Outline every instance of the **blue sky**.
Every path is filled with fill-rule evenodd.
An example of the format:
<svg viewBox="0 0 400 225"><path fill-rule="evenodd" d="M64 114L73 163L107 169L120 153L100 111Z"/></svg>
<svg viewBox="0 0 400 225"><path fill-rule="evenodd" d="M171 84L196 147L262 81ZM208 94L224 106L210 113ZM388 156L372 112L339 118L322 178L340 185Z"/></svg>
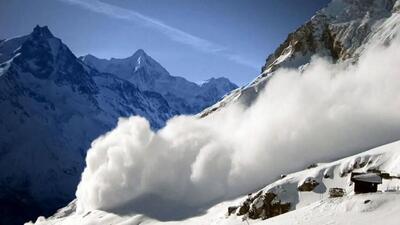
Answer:
<svg viewBox="0 0 400 225"><path fill-rule="evenodd" d="M30 32L36 24L43 25L48 25L52 32L66 43L77 56L89 53L102 58L121 57L128 57L140 48L157 60L173 75L181 76L198 83L211 77L225 76L241 86L257 76L267 56L285 39L287 35L307 20L319 9L326 5L330 0L144 0L0 0L0 39L26 34Z"/></svg>

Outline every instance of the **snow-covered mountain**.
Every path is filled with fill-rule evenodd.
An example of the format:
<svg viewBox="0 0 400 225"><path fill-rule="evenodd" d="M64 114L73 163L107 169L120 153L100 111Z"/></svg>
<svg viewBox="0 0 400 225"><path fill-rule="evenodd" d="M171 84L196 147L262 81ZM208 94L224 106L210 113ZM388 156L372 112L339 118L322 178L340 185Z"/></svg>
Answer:
<svg viewBox="0 0 400 225"><path fill-rule="evenodd" d="M53 36L47 27L36 26L31 34L22 37L5 40L0 43L0 168L0 224L12 224L13 219L18 218L20 223L39 214L49 214L72 199L84 165L85 154L92 140L115 126L120 116L141 115L148 118L154 128L161 128L167 119L177 114L160 94L149 91L141 91L133 84L110 74L100 73L85 65L73 55L66 45L59 39Z"/></svg>
<svg viewBox="0 0 400 225"><path fill-rule="evenodd" d="M99 71L114 74L121 78L129 81L137 86L140 90L153 91L162 94L172 108L182 114L192 114L197 113L221 99L224 95L237 88L237 86L224 77L218 78L212 78L199 85L189 81L182 77L173 76L155 60L144 52L141 48L128 58L118 59L114 58L108 59L99 59L92 55L87 55L79 58L84 62Z"/></svg>
<svg viewBox="0 0 400 225"><path fill-rule="evenodd" d="M222 190L230 190L228 185L247 186L253 181L253 194L240 196L233 200L213 198L212 207L201 208L194 216L179 220L162 221L149 215L127 210L110 210L96 206L109 206L99 197L85 198L81 193L92 194L82 191L77 199L50 218L39 217L35 224L39 225L58 224L248 224L365 224L372 221L380 221L384 224L398 224L400 199L398 189L400 184L399 175L400 141L373 148L378 142L387 144L389 139L399 138L398 124L399 118L395 116L379 116L377 107L367 112L374 121L353 118L351 125L359 124L358 129L347 124L342 127L336 125L348 120L342 114L358 116L360 111L371 108L357 108L358 104L348 106L346 97L357 96L358 101L365 100L370 107L378 102L388 105L399 105L398 97L386 99L382 93L393 92L396 96L399 85L390 86L394 81L384 77L395 75L388 70L375 70L374 65L363 67L361 73L348 65L357 65L373 45L390 46L394 40L399 47L400 21L400 0L333 0L328 6L317 13L311 20L289 35L287 39L267 60L260 75L251 83L232 92L218 103L198 115L204 118L193 121L181 119L189 126L193 126L193 134L175 123L163 130L156 138L166 145L172 143L172 151L165 151L178 157L168 158L165 153L154 157L162 160L168 169L180 174L177 176L162 176L169 173L163 173L156 179L144 179L149 174L152 167L158 168L158 161L149 160L150 167L141 164L119 168L142 180L145 185L135 183L127 194L122 183L114 186L119 199L134 198L143 192L134 188L149 187L155 183L157 187L150 190L150 194L172 193L178 199L200 201ZM332 62L360 75L373 75L369 71L379 71L378 76L369 83L338 84L333 77L337 75L351 76L350 72L322 77L324 81L333 83L322 87L335 90L319 106L312 103L317 100L316 95L326 93L320 90L303 95L293 84L304 85L295 71L306 71L310 66L315 74L326 71L310 63L315 56L327 57ZM350 180L351 172L367 172L387 174L379 193L356 195L352 192L354 184ZM97 172L95 166L87 170L85 183L80 187L85 190L97 190L93 182L100 180L112 186L102 175L114 172L109 170ZM330 163L313 162L308 168L295 173L284 174L280 178L276 168L284 168L290 171L297 165L316 157L332 159ZM277 80L272 78L283 68L293 68L287 73L294 76L297 82L293 82L287 76L281 80L291 83L282 90L282 86L272 84ZM275 113L269 110L259 112L251 107L268 107L255 100L261 97L279 111ZM340 198L329 198L329 188L342 188L346 194ZM280 216L270 218L265 214L272 204L278 205ZM238 111L252 117L246 121L234 110L238 102L250 111ZM297 102L307 98L305 107L316 107L317 113L311 113L304 108L298 108ZM139 198L139 203L157 211L159 204ZM314 151L304 148L302 142L311 143L305 147L325 146L330 150L318 149ZM295 97L279 99L280 94L294 91ZM278 120L265 125L263 117L270 116ZM212 122L217 123L223 132L215 129L206 129ZM376 126L382 122L395 125L396 129ZM319 82L306 82L305 88L313 89ZM107 137L112 141L123 131L119 130ZM93 152L90 162L99 163L95 159L102 156ZM93 149L109 153L108 147L99 146ZM168 205L175 210L188 210L179 205ZM104 156L103 166L113 164L104 161L116 158ZM339 142L336 135L340 136L339 140L346 140L346 150ZM243 137L254 140L243 143L231 140L236 139L243 141ZM295 105L296 118L292 118L291 105ZM186 159L181 166L173 167L181 158ZM78 210L84 200L90 207ZM380 81L385 84L379 89L372 88ZM336 102L337 92L344 92L351 95L339 95L340 99ZM378 54L379 62L385 61L386 55ZM273 126L276 130L263 129L257 126ZM276 179L273 183L265 181L261 187L257 185L267 179ZM367 91L368 95L356 95L370 88L373 93ZM329 121L328 126L319 119L326 117ZM177 138L170 142L168 138L183 136L183 141ZM302 128L298 129L290 123L300 123ZM271 153L268 148L277 148L272 155L264 156ZM327 130L332 131L326 136L319 136ZM272 92L261 92L269 87L273 88ZM172 185L176 185L177 192L170 191ZM397 68L394 62L386 67ZM243 126L242 122L249 122L251 126ZM242 118L237 124L229 122ZM158 145L158 141L148 142L152 145ZM146 150L161 150L155 147L147 149L145 144ZM194 188L193 192L186 190L188 186ZM174 196L166 196L172 199L169 203L174 203ZM170 177L174 178L171 183L165 180ZM237 152L233 144L240 145ZM211 139L210 145L202 143ZM332 64L328 69L337 70ZM189 146L193 139L195 147ZM180 177L189 176L181 182ZM264 175L273 173L273 178ZM213 134L218 138L207 138ZM201 135L204 129L208 135ZM363 153L353 155L354 151ZM374 134L374 128L380 131ZM301 136L309 132L310 136ZM185 143L181 149L179 143ZM130 151L139 151L133 147ZM368 63L373 63L370 56ZM119 143L114 146L125 146ZM372 143L368 138L376 140ZM307 119L311 114L312 120ZM283 104L286 99L289 103Z"/></svg>
<svg viewBox="0 0 400 225"><path fill-rule="evenodd" d="M30 35L0 41L0 137L0 201L0 223L10 224L16 217L20 222L41 214L48 215L74 198L74 193L84 166L86 152L92 140L115 126L119 117L127 117L133 115L139 115L149 119L152 128L157 129L162 128L167 120L177 114L197 112L218 101L224 94L237 87L224 78L212 79L200 86L179 77L173 77L159 64L140 50L130 58L121 60L113 59L110 68L104 69L96 66L100 72L87 65L76 57L61 40L53 36L47 27L36 26ZM149 81L139 80L135 82L129 77L124 77L122 71L129 71L132 62L135 62L135 74ZM165 88L162 93L152 91ZM118 76L106 72L117 72ZM159 80L152 76L159 76L163 78ZM183 99L190 94L189 100ZM140 90L136 85L142 85ZM168 94L170 89L174 94ZM156 84L156 88L150 84Z"/></svg>
<svg viewBox="0 0 400 225"><path fill-rule="evenodd" d="M399 2L395 0L332 0L326 7L319 11L306 23L293 32L289 34L287 38L272 54L268 56L265 64L262 68L262 73L247 85L233 91L222 100L199 114L203 117L210 113L218 110L222 107L237 102L247 105L251 105L254 101L278 68L297 68L306 67L313 57L318 56L329 58L334 62L338 62L348 60L356 61L358 57L364 50L367 45L374 44L389 43L395 36L395 32L399 26L398 20L400 8ZM372 44L370 40L374 40Z"/></svg>

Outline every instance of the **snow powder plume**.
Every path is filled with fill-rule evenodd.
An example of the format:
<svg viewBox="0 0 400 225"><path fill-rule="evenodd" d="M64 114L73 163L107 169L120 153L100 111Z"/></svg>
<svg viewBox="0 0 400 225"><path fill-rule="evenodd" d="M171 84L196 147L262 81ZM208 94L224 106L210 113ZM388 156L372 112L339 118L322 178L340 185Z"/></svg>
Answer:
<svg viewBox="0 0 400 225"><path fill-rule="evenodd" d="M166 127L155 133L150 130L149 124L145 119L138 117L121 119L115 129L94 141L86 159L87 165L77 191L78 211L85 212L94 209L99 209L117 212L133 212L145 208L144 204L153 204L143 199L151 199L165 203L166 208L177 203L189 207L200 208L215 201L234 197L254 190L276 179L280 174L301 169L312 163L323 160L331 160L350 155L400 138L400 65L400 40L394 40L392 46L369 49L356 64L332 64L322 58L314 58L304 71L282 69L276 72L256 102L249 108L233 105L202 119L189 116L179 116L170 120Z"/></svg>

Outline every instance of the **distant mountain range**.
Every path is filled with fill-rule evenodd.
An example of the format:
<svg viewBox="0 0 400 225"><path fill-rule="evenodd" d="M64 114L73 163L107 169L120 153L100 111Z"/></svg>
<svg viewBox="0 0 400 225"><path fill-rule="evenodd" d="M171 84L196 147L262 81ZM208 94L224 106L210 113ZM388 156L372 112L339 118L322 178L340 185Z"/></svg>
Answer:
<svg viewBox="0 0 400 225"><path fill-rule="evenodd" d="M180 114L192 114L197 113L206 107L211 105L216 102L227 93L232 90L237 88L237 86L224 77L218 78L212 78L200 85L189 81L182 77L173 76L155 60L140 49L131 56L127 58L119 59L114 58L108 59L99 59L92 55L87 55L79 58L86 64L100 72L115 74L120 78L128 81L136 85L140 89L144 91L151 91L159 93L166 99L171 108L175 110Z"/></svg>
<svg viewBox="0 0 400 225"><path fill-rule="evenodd" d="M157 62L140 49L134 55L126 59L99 60L92 56L87 56L79 60L59 38L54 37L47 27L36 26L31 34L16 38L0 41L0 48L0 211L0 224L20 224L41 214L48 215L72 200L83 169L86 152L92 140L115 126L119 117L139 115L149 119L152 128L157 129L161 128L167 120L175 115L200 112L203 108L213 104L236 86L224 78L211 79L201 86L179 77L173 77Z"/></svg>

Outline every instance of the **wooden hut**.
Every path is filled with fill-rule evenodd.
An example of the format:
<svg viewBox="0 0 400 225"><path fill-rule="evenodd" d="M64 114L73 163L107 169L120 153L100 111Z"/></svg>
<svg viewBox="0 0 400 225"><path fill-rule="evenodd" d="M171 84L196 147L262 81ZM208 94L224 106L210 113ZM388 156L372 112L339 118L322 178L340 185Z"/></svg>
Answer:
<svg viewBox="0 0 400 225"><path fill-rule="evenodd" d="M382 178L379 174L375 173L359 173L353 172L351 175L351 180L354 184L354 191L356 194L363 193L370 193L377 192L378 185L383 183L382 182Z"/></svg>

